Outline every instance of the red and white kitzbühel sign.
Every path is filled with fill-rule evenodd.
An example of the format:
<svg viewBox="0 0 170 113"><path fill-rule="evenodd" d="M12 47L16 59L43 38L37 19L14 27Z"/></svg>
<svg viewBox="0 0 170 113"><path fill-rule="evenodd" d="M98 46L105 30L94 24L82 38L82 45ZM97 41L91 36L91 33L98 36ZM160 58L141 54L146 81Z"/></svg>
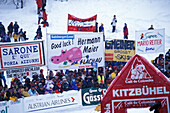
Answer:
<svg viewBox="0 0 170 113"><path fill-rule="evenodd" d="M154 104L158 102L158 101L161 102L160 113L170 113L170 81L166 78L164 74L163 74L156 68L151 64L144 58L142 56L136 55L130 59L126 65L111 84L107 90L107 91L103 98L101 105L101 113L127 113L127 109L130 108L141 108L150 107Z"/></svg>
<svg viewBox="0 0 170 113"><path fill-rule="evenodd" d="M89 18L85 19L78 18L72 15L68 14L68 31L72 31L83 32L94 32L95 30L95 24L97 17L97 15L95 15Z"/></svg>

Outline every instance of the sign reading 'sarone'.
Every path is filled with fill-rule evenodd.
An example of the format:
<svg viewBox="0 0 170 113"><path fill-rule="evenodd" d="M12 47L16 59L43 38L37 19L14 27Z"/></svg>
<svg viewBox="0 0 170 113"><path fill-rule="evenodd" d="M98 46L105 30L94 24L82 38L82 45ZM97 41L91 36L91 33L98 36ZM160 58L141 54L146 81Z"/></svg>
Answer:
<svg viewBox="0 0 170 113"><path fill-rule="evenodd" d="M43 42L44 41L33 41L35 42L31 42L15 43L1 44L0 47L0 69L3 70L11 68L29 67L30 66L40 66L45 65L44 51Z"/></svg>
<svg viewBox="0 0 170 113"><path fill-rule="evenodd" d="M127 40L115 39L113 40L107 40L105 43L105 61L116 61L127 62L131 57L135 55L135 41L133 40Z"/></svg>
<svg viewBox="0 0 170 113"><path fill-rule="evenodd" d="M130 59L122 70L109 86L106 93L103 98L101 104L101 113L127 113L127 109L130 108L138 108L151 107L152 104L156 104L159 100L160 104L161 102L160 113L170 113L170 82L167 77L151 64L144 58L142 56L136 55Z"/></svg>
<svg viewBox="0 0 170 113"><path fill-rule="evenodd" d="M82 33L80 34L48 34L47 50L47 54L48 58L47 57L48 67L50 69L60 69L58 70L67 69L73 69L88 68L92 67L91 64L91 62L96 62L100 67L104 66L104 61L105 63L104 56L104 47L103 34L101 33Z"/></svg>

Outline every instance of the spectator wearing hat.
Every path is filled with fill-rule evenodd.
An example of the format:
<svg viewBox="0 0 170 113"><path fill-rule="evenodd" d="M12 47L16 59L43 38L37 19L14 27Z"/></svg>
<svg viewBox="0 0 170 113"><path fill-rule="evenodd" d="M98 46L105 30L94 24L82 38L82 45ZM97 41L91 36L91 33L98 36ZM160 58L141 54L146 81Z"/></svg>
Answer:
<svg viewBox="0 0 170 113"><path fill-rule="evenodd" d="M62 93L63 91L63 90L60 83L56 82L55 82L53 90L54 91L57 93Z"/></svg>
<svg viewBox="0 0 170 113"><path fill-rule="evenodd" d="M70 89L69 84L70 83L68 83L66 78L64 78L62 84L61 83L62 88L64 91L68 91Z"/></svg>
<svg viewBox="0 0 170 113"><path fill-rule="evenodd" d="M30 97L30 94L28 93L29 89L27 86L22 88L21 89L21 94L25 97Z"/></svg>
<svg viewBox="0 0 170 113"><path fill-rule="evenodd" d="M54 85L53 78L52 76L47 76L47 79L44 87L46 92L49 94L53 93L53 89Z"/></svg>
<svg viewBox="0 0 170 113"><path fill-rule="evenodd" d="M104 27L102 22L99 28L99 32L100 32L104 33Z"/></svg>
<svg viewBox="0 0 170 113"><path fill-rule="evenodd" d="M103 74L103 72L100 72L98 76L98 82L100 87L103 87L105 83L105 78Z"/></svg>
<svg viewBox="0 0 170 113"><path fill-rule="evenodd" d="M116 22L117 24L116 14L115 16L114 14L113 19L111 23L112 27L112 33L114 33L116 29Z"/></svg>
<svg viewBox="0 0 170 113"><path fill-rule="evenodd" d="M6 100L10 100L17 101L17 97L15 92L14 94L14 89L13 88L9 88L5 95Z"/></svg>
<svg viewBox="0 0 170 113"><path fill-rule="evenodd" d="M92 79L89 75L87 78L86 76L84 81L83 79L82 89L86 88L90 88L94 86L93 82L92 84Z"/></svg>
<svg viewBox="0 0 170 113"><path fill-rule="evenodd" d="M16 94L17 98L22 98L23 96L23 94L21 92L21 88L17 88L16 90Z"/></svg>
<svg viewBox="0 0 170 113"><path fill-rule="evenodd" d="M42 9L42 4L43 6L42 1L43 0L36 0L37 8L37 13L38 15L41 9Z"/></svg>
<svg viewBox="0 0 170 113"><path fill-rule="evenodd" d="M37 90L37 91L39 94L40 95L47 94L47 92L46 92L42 83L39 83Z"/></svg>
<svg viewBox="0 0 170 113"><path fill-rule="evenodd" d="M31 96L35 96L39 95L37 91L36 90L36 86L34 85L32 85L28 92L30 95Z"/></svg>
<svg viewBox="0 0 170 113"><path fill-rule="evenodd" d="M14 34L18 35L18 32L19 26L17 22L18 21L15 21L14 28Z"/></svg>
<svg viewBox="0 0 170 113"><path fill-rule="evenodd" d="M126 22L125 25L123 29L124 37L124 39L128 39L128 30Z"/></svg>
<svg viewBox="0 0 170 113"><path fill-rule="evenodd" d="M12 35L14 27L13 24L13 22L10 22L10 23L7 28L8 28L8 33L9 31L10 35Z"/></svg>
<svg viewBox="0 0 170 113"><path fill-rule="evenodd" d="M72 88L74 90L79 90L80 88L79 80L76 76L74 83L73 81L71 89Z"/></svg>

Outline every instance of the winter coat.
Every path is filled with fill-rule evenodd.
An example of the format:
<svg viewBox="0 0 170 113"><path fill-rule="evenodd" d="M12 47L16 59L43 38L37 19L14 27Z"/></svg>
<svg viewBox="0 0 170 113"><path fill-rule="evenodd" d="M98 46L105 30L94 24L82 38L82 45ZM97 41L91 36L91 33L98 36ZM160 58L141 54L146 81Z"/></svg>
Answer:
<svg viewBox="0 0 170 113"><path fill-rule="evenodd" d="M69 86L68 82L64 83L63 81L62 85L62 89L65 91L68 91L69 90Z"/></svg>
<svg viewBox="0 0 170 113"><path fill-rule="evenodd" d="M42 89L38 88L37 91L40 95L43 94L45 94L45 89L44 88Z"/></svg>
<svg viewBox="0 0 170 113"><path fill-rule="evenodd" d="M14 33L18 33L19 25L15 23L14 26Z"/></svg>
<svg viewBox="0 0 170 113"><path fill-rule="evenodd" d="M79 90L80 89L80 85L79 82L74 81L72 84L72 89L75 90Z"/></svg>
<svg viewBox="0 0 170 113"><path fill-rule="evenodd" d="M113 18L112 22L112 26L116 26L117 20L116 18Z"/></svg>
<svg viewBox="0 0 170 113"><path fill-rule="evenodd" d="M124 35L128 35L128 28L125 26L123 29L123 31Z"/></svg>
<svg viewBox="0 0 170 113"><path fill-rule="evenodd" d="M36 0L37 5L38 7L42 7L42 0Z"/></svg>
<svg viewBox="0 0 170 113"><path fill-rule="evenodd" d="M104 32L104 27L102 26L99 27L99 32Z"/></svg>
<svg viewBox="0 0 170 113"><path fill-rule="evenodd" d="M24 87L23 89L22 87L21 92L24 97L30 97L30 94L24 90Z"/></svg>
<svg viewBox="0 0 170 113"><path fill-rule="evenodd" d="M34 92L31 88L28 92L30 95L31 96L37 96L38 94L38 93L35 89Z"/></svg>
<svg viewBox="0 0 170 113"><path fill-rule="evenodd" d="M42 33L41 28L38 28L36 33L39 33L40 37L42 37Z"/></svg>
<svg viewBox="0 0 170 113"><path fill-rule="evenodd" d="M47 16L46 11L43 11L43 20L47 20Z"/></svg>
<svg viewBox="0 0 170 113"><path fill-rule="evenodd" d="M14 27L10 22L10 26L9 24L8 29L9 33L12 33L14 28Z"/></svg>
<svg viewBox="0 0 170 113"><path fill-rule="evenodd" d="M0 24L0 37L3 31L4 32L5 32L5 28L3 24L1 22Z"/></svg>

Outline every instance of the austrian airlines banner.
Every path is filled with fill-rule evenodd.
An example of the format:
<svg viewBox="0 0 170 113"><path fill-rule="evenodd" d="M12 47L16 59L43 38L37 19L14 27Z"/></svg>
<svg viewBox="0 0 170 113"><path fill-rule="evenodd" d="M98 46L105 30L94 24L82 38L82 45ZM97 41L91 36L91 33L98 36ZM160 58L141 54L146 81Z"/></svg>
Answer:
<svg viewBox="0 0 170 113"><path fill-rule="evenodd" d="M43 46L43 42L41 41L35 41L33 42L16 43L2 44L0 46L0 69L2 69L17 68L21 67L36 66L45 65L44 51Z"/></svg>
<svg viewBox="0 0 170 113"><path fill-rule="evenodd" d="M99 67L104 66L104 47L103 34L101 33L89 33L87 34L49 34L47 38L48 40L47 50L48 56L47 61L48 59L48 68L52 70L72 69L87 68L93 67L91 66L91 62L93 62L97 63Z"/></svg>
<svg viewBox="0 0 170 113"><path fill-rule="evenodd" d="M157 29L155 30L150 30L140 31L136 31L135 38L136 36L136 54L142 54L153 53L157 53L164 52L165 44L165 29Z"/></svg>
<svg viewBox="0 0 170 113"><path fill-rule="evenodd" d="M68 31L72 31L85 32L94 32L95 30L95 24L97 17L97 15L94 16L89 18L85 19L78 18L72 15L68 14Z"/></svg>

